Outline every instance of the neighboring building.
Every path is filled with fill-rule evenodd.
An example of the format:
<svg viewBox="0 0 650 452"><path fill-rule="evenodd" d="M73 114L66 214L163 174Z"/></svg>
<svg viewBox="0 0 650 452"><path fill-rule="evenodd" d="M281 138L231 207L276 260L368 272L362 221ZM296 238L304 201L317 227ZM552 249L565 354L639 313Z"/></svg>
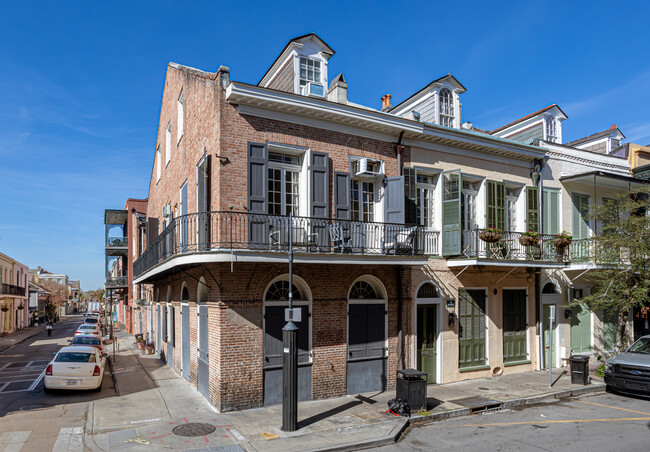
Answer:
<svg viewBox="0 0 650 452"><path fill-rule="evenodd" d="M40 319L46 315L45 306L47 295L51 293L41 286L30 280L29 283L29 302L30 320L35 317Z"/></svg>
<svg viewBox="0 0 650 452"><path fill-rule="evenodd" d="M540 140L556 143L562 143L562 122L569 117L555 104L551 105L494 130L489 133L495 136L512 140L528 144L534 144Z"/></svg>
<svg viewBox="0 0 650 452"><path fill-rule="evenodd" d="M29 313L27 297L28 275L28 267L4 254L0 253L0 335L4 336L29 325Z"/></svg>
<svg viewBox="0 0 650 452"><path fill-rule="evenodd" d="M621 142L625 137L615 123L609 129L566 143L566 145L579 149L582 149L596 153L608 155L613 154L621 147Z"/></svg>
<svg viewBox="0 0 650 452"><path fill-rule="evenodd" d="M125 325L126 315L126 310L128 303L128 239L127 232L128 212L125 210L112 210L106 209L105 214L105 291L106 295L105 299L113 302L113 312L117 312L117 321Z"/></svg>
<svg viewBox="0 0 650 452"><path fill-rule="evenodd" d="M128 289L125 297L126 305L124 309L124 321L127 331L133 334L140 333L146 333L150 330L147 328L149 316L152 311L151 306L153 299L150 288L140 284L133 284L133 262L143 251L146 246L147 208L147 199L127 199L124 208L127 213L127 241L129 248L127 259Z"/></svg>

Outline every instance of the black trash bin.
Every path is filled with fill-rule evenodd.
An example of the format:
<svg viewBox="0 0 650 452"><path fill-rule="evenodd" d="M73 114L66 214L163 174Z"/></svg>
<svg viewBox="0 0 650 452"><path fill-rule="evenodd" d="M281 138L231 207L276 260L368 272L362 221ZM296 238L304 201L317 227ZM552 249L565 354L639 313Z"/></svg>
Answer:
<svg viewBox="0 0 650 452"><path fill-rule="evenodd" d="M571 376L571 384L580 384L585 385L589 384L589 370L588 366L589 362L589 356L579 355L575 355L569 357Z"/></svg>
<svg viewBox="0 0 650 452"><path fill-rule="evenodd" d="M411 413L414 413L421 409L427 409L427 403L426 389L427 381L427 373L413 369L397 370L398 374L396 384L396 398L408 403Z"/></svg>

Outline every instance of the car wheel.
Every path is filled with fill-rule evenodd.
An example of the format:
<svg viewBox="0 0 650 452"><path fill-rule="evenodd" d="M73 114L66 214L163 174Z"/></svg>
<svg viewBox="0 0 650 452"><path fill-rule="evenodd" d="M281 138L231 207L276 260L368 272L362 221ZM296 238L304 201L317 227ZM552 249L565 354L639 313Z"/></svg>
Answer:
<svg viewBox="0 0 650 452"><path fill-rule="evenodd" d="M100 382L100 385L96 388L93 390L96 392L101 392L103 382Z"/></svg>
<svg viewBox="0 0 650 452"><path fill-rule="evenodd" d="M52 391L52 390L48 388L44 385L44 393L51 393Z"/></svg>
<svg viewBox="0 0 650 452"><path fill-rule="evenodd" d="M606 393L613 393L617 392L611 387L613 386L607 385L606 385L605 389Z"/></svg>

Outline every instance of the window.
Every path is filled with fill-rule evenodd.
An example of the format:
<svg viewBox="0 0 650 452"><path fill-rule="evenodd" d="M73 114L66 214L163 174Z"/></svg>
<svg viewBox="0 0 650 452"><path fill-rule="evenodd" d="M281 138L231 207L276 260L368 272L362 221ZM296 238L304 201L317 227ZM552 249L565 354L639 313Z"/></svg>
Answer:
<svg viewBox="0 0 650 452"><path fill-rule="evenodd" d="M478 229L476 210L476 200L478 192L479 184L478 182L463 181L462 198L463 226L463 230L467 230Z"/></svg>
<svg viewBox="0 0 650 452"><path fill-rule="evenodd" d="M349 294L349 299L358 300L372 300L379 299L375 290L372 285L365 281L358 281L353 284Z"/></svg>
<svg viewBox="0 0 650 452"><path fill-rule="evenodd" d="M371 222L374 221L374 183L356 180L351 180L351 204L352 220L357 221Z"/></svg>
<svg viewBox="0 0 650 452"><path fill-rule="evenodd" d="M294 215L299 215L300 157L298 156L275 153L269 153L268 184L268 213L272 215L287 215L291 213Z"/></svg>
<svg viewBox="0 0 650 452"><path fill-rule="evenodd" d="M170 162L171 156L171 122L169 122L166 129L166 145L165 143L166 149L165 148L166 155L166 162L165 166Z"/></svg>
<svg viewBox="0 0 650 452"><path fill-rule="evenodd" d="M546 141L555 142L559 141L558 140L557 127L556 121L555 119L551 117L547 117L546 120Z"/></svg>
<svg viewBox="0 0 650 452"><path fill-rule="evenodd" d="M452 94L448 89L445 88L440 91L439 96L439 109L440 125L449 127L453 127L454 123L455 116L454 111L454 106Z"/></svg>
<svg viewBox="0 0 650 452"><path fill-rule="evenodd" d="M285 280L281 280L276 282L270 286L266 293L265 301L288 301L289 297L289 282ZM300 292L295 285L292 285L292 300L303 300L302 296Z"/></svg>
<svg viewBox="0 0 650 452"><path fill-rule="evenodd" d="M517 199L517 190L513 189L506 188L506 224L507 230L512 232L517 231L517 205L516 207Z"/></svg>
<svg viewBox="0 0 650 452"><path fill-rule="evenodd" d="M160 148L159 146L156 151L156 163L157 161L156 168L157 182L160 181L161 177L161 164L162 166L161 157L162 159Z"/></svg>
<svg viewBox="0 0 650 452"><path fill-rule="evenodd" d="M183 101L184 103L183 96L183 90L181 90L178 100L177 105L177 144L183 136L183 124L184 108Z"/></svg>
<svg viewBox="0 0 650 452"><path fill-rule="evenodd" d="M416 214L416 224L431 228L434 224L434 187L432 177L424 175L417 175L417 180L416 197L417 201Z"/></svg>
<svg viewBox="0 0 650 452"><path fill-rule="evenodd" d="M439 296L437 289L437 288L434 284L430 283L424 283L420 288L417 293L417 298L438 298Z"/></svg>
<svg viewBox="0 0 650 452"><path fill-rule="evenodd" d="M320 65L320 61L310 59L305 57L300 57L300 89L304 86L309 82L321 83L321 78L320 73L321 69Z"/></svg>

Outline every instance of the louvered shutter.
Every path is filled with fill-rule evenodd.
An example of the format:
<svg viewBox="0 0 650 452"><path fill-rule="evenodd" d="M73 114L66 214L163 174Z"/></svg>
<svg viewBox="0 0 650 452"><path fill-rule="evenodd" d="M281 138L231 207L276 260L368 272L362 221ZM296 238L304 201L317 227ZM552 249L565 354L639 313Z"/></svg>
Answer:
<svg viewBox="0 0 650 452"><path fill-rule="evenodd" d="M554 235L559 233L559 191L553 190L545 190L543 192L543 228L544 234L550 234Z"/></svg>
<svg viewBox="0 0 650 452"><path fill-rule="evenodd" d="M418 207L417 192L417 174L415 168L403 168L404 183L405 223L410 224L416 224L417 220L417 211Z"/></svg>
<svg viewBox="0 0 650 452"><path fill-rule="evenodd" d="M488 180L486 184L486 227L495 227L505 231L505 205L506 201L505 190L505 184L502 182Z"/></svg>
<svg viewBox="0 0 650 452"><path fill-rule="evenodd" d="M589 196L575 193L573 195L573 239L583 239L589 237L589 226L586 218L589 210Z"/></svg>
<svg viewBox="0 0 650 452"><path fill-rule="evenodd" d="M268 210L267 201L268 157L268 148L266 144L252 143L248 143L248 209L251 214L267 214ZM267 217L262 215L249 215L248 222L249 246L252 248L265 248L268 244L268 236ZM227 241L230 237L221 237L222 241Z"/></svg>
<svg viewBox="0 0 650 452"><path fill-rule="evenodd" d="M151 246L151 245L157 237L159 228L159 222L158 218L152 217L148 217L147 222L147 247Z"/></svg>
<svg viewBox="0 0 650 452"><path fill-rule="evenodd" d="M335 218L349 220L350 218L350 176L348 173L334 172L334 214Z"/></svg>
<svg viewBox="0 0 650 452"><path fill-rule="evenodd" d="M526 187L526 225L527 231L532 232L539 232L539 189L536 187Z"/></svg>
<svg viewBox="0 0 650 452"><path fill-rule="evenodd" d="M404 198L404 176L387 178L387 183L385 196L386 202L386 221L389 223L396 223L403 224L405 219Z"/></svg>
<svg viewBox="0 0 650 452"><path fill-rule="evenodd" d="M458 255L461 253L461 195L462 179L461 170L443 171L443 211L442 252L443 256Z"/></svg>
<svg viewBox="0 0 650 452"><path fill-rule="evenodd" d="M311 152L310 171L311 205L311 216L317 218L329 218L329 201L328 154L317 152Z"/></svg>

